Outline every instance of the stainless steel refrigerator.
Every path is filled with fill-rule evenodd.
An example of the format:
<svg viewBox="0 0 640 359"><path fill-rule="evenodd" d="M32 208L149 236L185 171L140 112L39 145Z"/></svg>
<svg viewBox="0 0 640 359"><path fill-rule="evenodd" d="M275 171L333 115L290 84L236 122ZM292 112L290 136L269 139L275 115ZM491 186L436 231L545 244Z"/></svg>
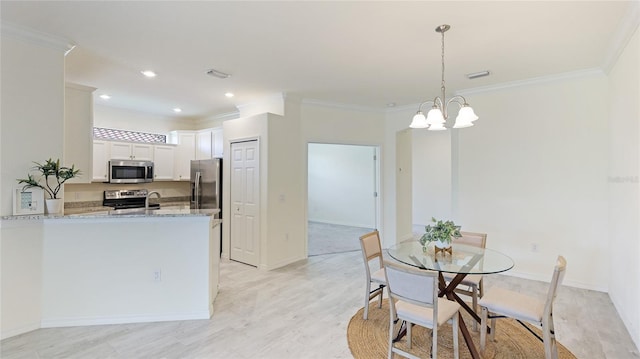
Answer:
<svg viewBox="0 0 640 359"><path fill-rule="evenodd" d="M195 209L217 209L222 210L222 167L221 158L216 158L205 160L191 160L191 167L190 177L191 185L191 199L190 208ZM221 211L215 218L222 218Z"/></svg>
<svg viewBox="0 0 640 359"><path fill-rule="evenodd" d="M222 158L215 158L206 160L192 160L190 173L191 189L190 209L219 209L220 211L214 218L222 219ZM222 223L218 226L220 237L220 256L222 252Z"/></svg>

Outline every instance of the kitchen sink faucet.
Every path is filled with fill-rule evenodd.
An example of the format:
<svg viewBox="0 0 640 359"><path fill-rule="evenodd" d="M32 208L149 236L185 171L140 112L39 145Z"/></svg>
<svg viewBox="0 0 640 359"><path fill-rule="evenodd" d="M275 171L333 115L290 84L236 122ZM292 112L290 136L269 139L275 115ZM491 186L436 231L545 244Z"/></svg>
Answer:
<svg viewBox="0 0 640 359"><path fill-rule="evenodd" d="M156 194L158 199L162 198L161 197L160 193L156 191L152 191L148 193L145 200L145 210L148 210L149 208L149 200L152 194Z"/></svg>

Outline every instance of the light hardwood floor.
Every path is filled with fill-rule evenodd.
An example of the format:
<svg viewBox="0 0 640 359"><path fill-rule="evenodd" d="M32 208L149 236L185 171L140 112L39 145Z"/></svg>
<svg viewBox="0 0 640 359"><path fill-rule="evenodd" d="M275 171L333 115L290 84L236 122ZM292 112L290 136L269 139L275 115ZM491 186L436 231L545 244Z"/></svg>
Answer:
<svg viewBox="0 0 640 359"><path fill-rule="evenodd" d="M360 251L316 256L278 270L263 272L249 266L229 261L222 261L220 290L214 306L215 312L211 320L201 320L138 324L42 329L1 341L1 359L29 358L260 358L351 358L346 339L346 328L351 317L363 304L364 271ZM562 287L558 295L555 316L558 339L579 358L600 358L623 359L640 357L607 295L603 293L567 287ZM529 293L544 294L548 284L500 275L486 276L487 287L497 285ZM371 310L378 310L374 304Z"/></svg>

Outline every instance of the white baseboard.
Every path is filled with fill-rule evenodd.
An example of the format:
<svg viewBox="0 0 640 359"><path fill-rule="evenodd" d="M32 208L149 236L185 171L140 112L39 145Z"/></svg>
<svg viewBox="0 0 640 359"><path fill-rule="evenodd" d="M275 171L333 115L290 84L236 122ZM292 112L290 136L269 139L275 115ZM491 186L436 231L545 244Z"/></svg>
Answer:
<svg viewBox="0 0 640 359"><path fill-rule="evenodd" d="M0 332L0 340L1 340L29 332L40 328L40 323L34 322L35 323L30 323L23 325L20 326L20 327L7 330L6 331L4 327Z"/></svg>
<svg viewBox="0 0 640 359"><path fill-rule="evenodd" d="M40 327L45 328L81 326L117 324L155 322L205 319L210 319L211 316L208 310L200 312L166 314L158 315L151 315L111 316L105 317L101 316L79 317L49 318L43 318Z"/></svg>
<svg viewBox="0 0 640 359"><path fill-rule="evenodd" d="M280 268L287 265L298 261L307 259L307 257L303 256L299 256L301 257L294 257L288 258L270 265L260 265L259 268L261 270L265 270L267 271Z"/></svg>
<svg viewBox="0 0 640 359"><path fill-rule="evenodd" d="M573 287L583 289L596 291L606 293L608 293L608 287L589 284L584 283L575 281L567 280L566 281L566 277L562 284L569 287ZM540 281L544 282L549 283L550 279L550 276L534 274L522 272L512 271L506 271L508 272L500 273L509 276L526 279Z"/></svg>

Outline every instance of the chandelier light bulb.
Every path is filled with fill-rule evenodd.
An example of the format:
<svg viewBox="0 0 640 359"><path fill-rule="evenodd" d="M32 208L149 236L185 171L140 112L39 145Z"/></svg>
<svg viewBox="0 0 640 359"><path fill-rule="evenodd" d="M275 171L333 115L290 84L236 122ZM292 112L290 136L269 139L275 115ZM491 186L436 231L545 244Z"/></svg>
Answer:
<svg viewBox="0 0 640 359"><path fill-rule="evenodd" d="M458 116L460 118L462 118L471 122L475 121L479 118L475 113L472 107L465 105L460 110Z"/></svg>
<svg viewBox="0 0 640 359"><path fill-rule="evenodd" d="M446 130L445 126L444 128L444 123L439 123L437 124L433 124L427 129L430 131L439 131Z"/></svg>
<svg viewBox="0 0 640 359"><path fill-rule="evenodd" d="M411 128L426 128L429 126L424 115L421 111L418 111L414 116L411 124L410 125Z"/></svg>
<svg viewBox="0 0 640 359"><path fill-rule="evenodd" d="M455 125L452 127L457 128L462 128L474 126L472 122L478 119L478 116L476 116L472 108L468 106L463 106L460 110L456 119Z"/></svg>
<svg viewBox="0 0 640 359"><path fill-rule="evenodd" d="M442 125L445 123L445 119L441 110L436 107L434 107L428 112L427 116L426 123L430 125Z"/></svg>

